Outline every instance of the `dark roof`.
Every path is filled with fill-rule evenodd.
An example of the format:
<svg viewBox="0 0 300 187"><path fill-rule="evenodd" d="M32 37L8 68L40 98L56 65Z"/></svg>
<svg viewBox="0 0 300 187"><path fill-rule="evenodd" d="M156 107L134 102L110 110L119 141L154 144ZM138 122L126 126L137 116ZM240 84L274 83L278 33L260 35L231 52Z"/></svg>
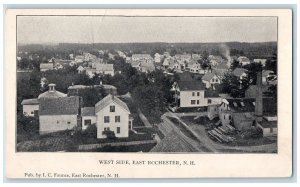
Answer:
<svg viewBox="0 0 300 187"><path fill-rule="evenodd" d="M205 98L209 98L220 97L219 94L219 92L214 90L205 90L204 95Z"/></svg>
<svg viewBox="0 0 300 187"><path fill-rule="evenodd" d="M229 107L235 112L254 112L255 110L255 105L256 99L254 98L229 98L231 99L226 99L229 103ZM273 116L277 115L277 103L276 99L272 98L263 98L263 115L269 115Z"/></svg>
<svg viewBox="0 0 300 187"><path fill-rule="evenodd" d="M191 90L189 91L198 90L205 90L205 86L202 82L198 81L179 81L178 84L179 89L182 91L186 91Z"/></svg>
<svg viewBox="0 0 300 187"><path fill-rule="evenodd" d="M202 77L202 80L209 81L215 76L216 76L214 73L208 72Z"/></svg>
<svg viewBox="0 0 300 187"><path fill-rule="evenodd" d="M95 116L95 107L83 107L85 108L81 108L81 115L84 116Z"/></svg>
<svg viewBox="0 0 300 187"><path fill-rule="evenodd" d="M235 112L254 112L255 110L255 98L235 98L233 99L225 99L228 101L230 109L234 111Z"/></svg>
<svg viewBox="0 0 300 187"><path fill-rule="evenodd" d="M24 99L21 104L22 105L38 105L39 104L39 100L36 98L32 99Z"/></svg>
<svg viewBox="0 0 300 187"><path fill-rule="evenodd" d="M263 118L262 122L259 124L264 128L276 128L277 126L277 121L269 121L264 118Z"/></svg>
<svg viewBox="0 0 300 187"><path fill-rule="evenodd" d="M72 96L72 97L52 98L41 98L40 100L39 111L39 115L77 115L80 108L80 98L77 96Z"/></svg>
<svg viewBox="0 0 300 187"><path fill-rule="evenodd" d="M130 111L126 103L121 100L115 96L114 96L110 94L108 95L97 103L96 102L95 109L95 113L99 112L100 111L108 105L113 102L117 104L129 112L130 112Z"/></svg>

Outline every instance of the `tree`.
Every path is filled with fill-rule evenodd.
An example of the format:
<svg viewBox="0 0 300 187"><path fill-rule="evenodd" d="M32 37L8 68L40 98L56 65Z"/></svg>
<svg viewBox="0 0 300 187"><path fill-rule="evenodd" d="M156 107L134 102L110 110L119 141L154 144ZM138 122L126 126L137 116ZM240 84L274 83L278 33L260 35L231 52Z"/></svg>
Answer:
<svg viewBox="0 0 300 187"><path fill-rule="evenodd" d="M229 74L225 74L223 79L222 82L221 87L221 91L222 93L226 93L230 94L231 97L238 98L243 97L245 96L245 92L249 85L249 80L246 78L240 80L239 78L233 75L228 73Z"/></svg>
<svg viewBox="0 0 300 187"><path fill-rule="evenodd" d="M78 94L78 96L82 97L83 101L83 106L86 107L92 107L106 95L104 89L102 88L85 88L87 89L80 90Z"/></svg>
<svg viewBox="0 0 300 187"><path fill-rule="evenodd" d="M256 84L257 78L257 72L261 72L262 70L262 65L259 63L251 63L244 66L244 68L248 70L248 79L250 84Z"/></svg>
<svg viewBox="0 0 300 187"><path fill-rule="evenodd" d="M275 75L277 72L277 52L274 52L271 57L272 58L268 58L266 62L265 68L266 70L270 70L274 71Z"/></svg>
<svg viewBox="0 0 300 187"><path fill-rule="evenodd" d="M172 56L172 57L176 55L177 54L177 50L173 49L170 51L170 56Z"/></svg>

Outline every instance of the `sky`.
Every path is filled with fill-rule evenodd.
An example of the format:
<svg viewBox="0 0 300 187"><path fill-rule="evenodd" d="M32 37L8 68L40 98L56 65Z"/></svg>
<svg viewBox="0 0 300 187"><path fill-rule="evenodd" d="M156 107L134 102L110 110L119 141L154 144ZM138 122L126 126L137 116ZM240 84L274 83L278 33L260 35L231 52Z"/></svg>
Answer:
<svg viewBox="0 0 300 187"><path fill-rule="evenodd" d="M182 42L197 42L201 43L212 42L229 42L233 41L242 42L262 42L277 41L277 17L133 17L91 16L18 16L17 21L17 43L22 44L51 43L112 43L145 42L167 42L171 43Z"/></svg>

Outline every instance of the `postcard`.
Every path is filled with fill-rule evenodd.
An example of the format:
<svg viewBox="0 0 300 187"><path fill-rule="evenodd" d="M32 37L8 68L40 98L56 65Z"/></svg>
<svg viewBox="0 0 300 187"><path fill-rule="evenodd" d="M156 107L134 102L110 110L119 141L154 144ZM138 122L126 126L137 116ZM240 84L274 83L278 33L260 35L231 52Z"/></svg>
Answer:
<svg viewBox="0 0 300 187"><path fill-rule="evenodd" d="M131 178L189 178L290 177L292 173L292 34L292 11L287 9L77 9L7 9L5 17L5 93L6 174L7 178L38 179L108 179Z"/></svg>

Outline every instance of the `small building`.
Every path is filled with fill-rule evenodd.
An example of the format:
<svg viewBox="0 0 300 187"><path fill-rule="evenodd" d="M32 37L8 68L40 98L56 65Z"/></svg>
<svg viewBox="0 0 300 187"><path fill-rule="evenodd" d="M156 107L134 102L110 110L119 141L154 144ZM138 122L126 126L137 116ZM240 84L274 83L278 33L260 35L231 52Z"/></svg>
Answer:
<svg viewBox="0 0 300 187"><path fill-rule="evenodd" d="M153 59L150 54L133 54L131 59L134 61L148 61L153 60Z"/></svg>
<svg viewBox="0 0 300 187"><path fill-rule="evenodd" d="M253 62L255 63L259 63L263 66L261 67L265 67L267 59L254 59Z"/></svg>
<svg viewBox="0 0 300 187"><path fill-rule="evenodd" d="M272 85L277 84L277 77L275 73L273 72L275 71L267 70L263 70L262 73L262 84L265 85L274 84Z"/></svg>
<svg viewBox="0 0 300 187"><path fill-rule="evenodd" d="M26 116L32 117L36 117L38 116L39 106L39 100L36 98L32 99L24 99L21 104L23 108L23 115Z"/></svg>
<svg viewBox="0 0 300 187"><path fill-rule="evenodd" d="M85 71L85 68L80 65L77 69L78 73L83 73L81 72Z"/></svg>
<svg viewBox="0 0 300 187"><path fill-rule="evenodd" d="M45 72L43 71L53 70L54 68L54 67L53 63L41 63L40 66L40 71Z"/></svg>
<svg viewBox="0 0 300 187"><path fill-rule="evenodd" d="M83 55L77 55L75 58L75 62L78 63L83 63L85 58L84 57Z"/></svg>
<svg viewBox="0 0 300 187"><path fill-rule="evenodd" d="M96 122L95 107L83 107L85 108L81 108L82 124L82 129L83 131L87 129L90 125L95 124Z"/></svg>
<svg viewBox="0 0 300 187"><path fill-rule="evenodd" d="M154 62L156 63L160 63L161 61L161 55L159 53L155 53L154 58Z"/></svg>
<svg viewBox="0 0 300 187"><path fill-rule="evenodd" d="M219 84L221 83L221 79L214 73L208 72L202 77L202 81L206 86L206 88L213 88L214 83L215 84Z"/></svg>
<svg viewBox="0 0 300 187"><path fill-rule="evenodd" d="M129 136L129 132L132 128L132 122L133 120L130 114L130 111L126 103L125 103L115 96L110 94L109 94L95 105L96 124L97 126L97 138L107 138L110 136L114 136L120 138L124 138Z"/></svg>
<svg viewBox="0 0 300 187"><path fill-rule="evenodd" d="M262 130L263 136L272 136L277 135L278 131L277 122L277 117L273 118L267 117L263 117L263 120L261 122L257 122L257 126Z"/></svg>
<svg viewBox="0 0 300 187"><path fill-rule="evenodd" d="M240 56L237 60L240 62L238 63L242 65L242 66L250 64L250 60L246 57L244 56Z"/></svg>
<svg viewBox="0 0 300 187"><path fill-rule="evenodd" d="M71 96L73 97L50 98L43 98L39 99L39 133L42 134L50 133L55 132L67 130L76 130L81 127L80 114L81 102L81 98L76 96Z"/></svg>
<svg viewBox="0 0 300 187"><path fill-rule="evenodd" d="M107 75L108 74L112 76L114 76L114 69L113 64L108 64L96 63L95 65L96 73L101 74Z"/></svg>

